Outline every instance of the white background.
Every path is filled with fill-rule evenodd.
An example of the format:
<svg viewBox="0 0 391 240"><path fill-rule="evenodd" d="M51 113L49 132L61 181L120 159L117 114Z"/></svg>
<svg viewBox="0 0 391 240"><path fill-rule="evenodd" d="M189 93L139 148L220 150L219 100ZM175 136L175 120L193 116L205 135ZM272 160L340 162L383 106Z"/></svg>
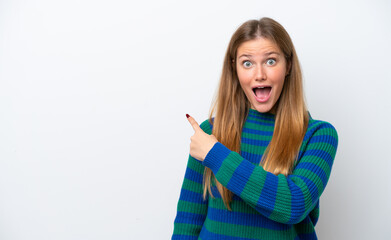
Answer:
<svg viewBox="0 0 391 240"><path fill-rule="evenodd" d="M35 239L169 239L172 233L177 204L186 166L192 129L184 114L189 113L200 123L205 120L219 80L224 55L231 35L245 20L271 17L280 22L290 34L295 45L304 73L306 97L311 115L316 119L326 120L335 126L339 135L339 146L330 180L320 200L320 218L316 229L319 239L390 239L391 191L390 168L391 103L390 99L391 75L390 67L391 47L391 5L389 1L219 1L106 1L0 0L0 240Z"/></svg>

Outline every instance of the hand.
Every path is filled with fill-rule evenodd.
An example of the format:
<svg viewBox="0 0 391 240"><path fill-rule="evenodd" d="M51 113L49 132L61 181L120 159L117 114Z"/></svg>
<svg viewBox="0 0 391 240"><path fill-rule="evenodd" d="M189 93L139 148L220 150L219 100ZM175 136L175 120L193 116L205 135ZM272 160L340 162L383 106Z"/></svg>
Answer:
<svg viewBox="0 0 391 240"><path fill-rule="evenodd" d="M189 139L191 139L190 148L190 155L200 161L203 161L208 153L212 148L217 141L218 143L218 141L214 135L210 135L206 133L201 129L199 125L195 120L195 119L188 115L187 114L189 123L191 124L195 132L193 136Z"/></svg>

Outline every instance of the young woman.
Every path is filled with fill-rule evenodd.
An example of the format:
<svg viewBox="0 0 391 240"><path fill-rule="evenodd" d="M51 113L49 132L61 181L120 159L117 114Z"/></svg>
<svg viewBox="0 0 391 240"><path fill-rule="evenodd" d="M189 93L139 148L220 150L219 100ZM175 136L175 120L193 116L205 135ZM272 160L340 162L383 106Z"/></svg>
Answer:
<svg viewBox="0 0 391 240"><path fill-rule="evenodd" d="M338 137L335 128L328 122L313 119L307 110L304 99L301 70L294 46L286 30L277 22L269 18L263 18L259 20L250 20L241 25L233 35L226 53L217 97L211 108L209 118L199 125L193 118L186 115L195 132L191 139L189 158L177 208L172 239L247 239L317 239L315 228L319 215L319 199L327 184L337 149Z"/></svg>

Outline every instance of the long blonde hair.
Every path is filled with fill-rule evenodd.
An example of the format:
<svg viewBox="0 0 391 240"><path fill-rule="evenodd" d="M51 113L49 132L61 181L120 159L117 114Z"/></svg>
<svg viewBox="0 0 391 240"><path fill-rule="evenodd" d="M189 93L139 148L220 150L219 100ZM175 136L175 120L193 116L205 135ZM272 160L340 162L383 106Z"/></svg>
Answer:
<svg viewBox="0 0 391 240"><path fill-rule="evenodd" d="M237 76L236 65L237 49L244 42L261 37L267 38L276 44L284 54L288 66L290 66L289 72L284 81L284 85L279 99L273 108L275 112L275 125L272 138L259 164L266 170L276 175L283 174L286 176L291 173L295 161L298 155L303 138L308 125L309 117L305 103L302 82L302 75L297 55L290 37L282 25L270 18L265 17L258 20L250 20L243 23L234 33L229 43L225 56L218 91L209 113L209 121L213 126L212 133L218 140L221 143L231 150L239 153L240 149L242 128L251 105L241 87ZM234 194L218 182L210 168L205 167L203 183L204 187L203 197L206 199L207 191L214 198L211 189L211 180L213 176L217 187L226 207L231 211L230 203ZM215 116L212 123L212 119L215 112Z"/></svg>

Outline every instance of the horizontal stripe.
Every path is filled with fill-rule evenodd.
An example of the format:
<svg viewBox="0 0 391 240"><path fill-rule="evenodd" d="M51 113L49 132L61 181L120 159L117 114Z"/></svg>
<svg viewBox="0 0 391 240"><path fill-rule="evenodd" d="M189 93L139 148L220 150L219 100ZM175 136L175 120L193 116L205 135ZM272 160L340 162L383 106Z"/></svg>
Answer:
<svg viewBox="0 0 391 240"><path fill-rule="evenodd" d="M337 148L337 141L334 137L327 135L320 135L316 136L313 136L310 141L310 144L319 143L326 143L330 144L335 148Z"/></svg>
<svg viewBox="0 0 391 240"><path fill-rule="evenodd" d="M205 240L213 239L218 240L252 240L255 238L247 238L239 237L235 237L219 234L214 233L209 231L205 228L202 228L200 235L200 239Z"/></svg>
<svg viewBox="0 0 391 240"><path fill-rule="evenodd" d="M183 184L182 183L182 188L183 188L196 193L201 194L203 193L203 188L202 184L201 184L197 182L195 182L185 178Z"/></svg>
<svg viewBox="0 0 391 240"><path fill-rule="evenodd" d="M181 235L176 234L172 236L172 240L197 240L198 238L198 236L195 236Z"/></svg>
<svg viewBox="0 0 391 240"><path fill-rule="evenodd" d="M171 239L174 240L197 240L198 238L198 236L194 236L182 235L174 234L176 235L173 235Z"/></svg>
<svg viewBox="0 0 391 240"><path fill-rule="evenodd" d="M194 203L181 200L179 200L178 203L177 207L177 211L187 212L189 213L193 213L197 214L206 215L206 212L205 212L208 206L206 202L204 203Z"/></svg>
<svg viewBox="0 0 391 240"><path fill-rule="evenodd" d="M267 146L269 143L269 141L256 140L254 139L242 138L242 143L249 144L256 146Z"/></svg>
<svg viewBox="0 0 391 240"><path fill-rule="evenodd" d="M260 214L253 214L237 212L231 212L220 209L208 208L208 218L212 220L231 224L249 226L257 227L261 227L276 230L285 230L290 229L291 225L284 224L272 221L271 221L266 217Z"/></svg>
<svg viewBox="0 0 391 240"><path fill-rule="evenodd" d="M324 187L326 185L328 180L328 176L322 168L315 164L310 162L302 162L304 163L300 163L295 169L296 170L301 169L305 169L309 170L313 172L317 175L318 175L322 182Z"/></svg>
<svg viewBox="0 0 391 240"><path fill-rule="evenodd" d="M251 109L250 110L248 113L248 117L250 118L254 118L258 120L259 122L268 121L275 121L275 115L267 113L261 113L255 110Z"/></svg>
<svg viewBox="0 0 391 240"><path fill-rule="evenodd" d="M172 238L173 239L197 239L198 236L202 228L203 227L199 225L180 223L174 223L174 232Z"/></svg>
<svg viewBox="0 0 391 240"><path fill-rule="evenodd" d="M240 154L242 157L257 165L259 164L261 160L263 155L249 153L244 151L241 151Z"/></svg>
<svg viewBox="0 0 391 240"><path fill-rule="evenodd" d="M175 222L176 223L184 223L189 224L202 225L205 219L206 215L192 213L179 211L177 212L177 216Z"/></svg>
<svg viewBox="0 0 391 240"><path fill-rule="evenodd" d="M329 153L323 150L319 150L315 149L313 150L309 150L304 153L302 158L309 156L313 156L321 158L325 160L330 168L330 170L334 159Z"/></svg>
<svg viewBox="0 0 391 240"><path fill-rule="evenodd" d="M266 126L274 126L274 122L265 122L259 123L259 121L257 120L253 120L249 119L245 122L250 123L252 123L261 125Z"/></svg>
<svg viewBox="0 0 391 240"><path fill-rule="evenodd" d="M293 226L284 230L276 230L260 227L247 226L243 225L238 225L213 221L207 217L202 228L200 236L204 239L261 239L265 240L286 239L293 239L297 235ZM204 238L208 236L210 238Z"/></svg>
<svg viewBox="0 0 391 240"><path fill-rule="evenodd" d="M182 189L180 195L180 200L196 203L204 203L207 201L202 199L202 194L197 193L184 189Z"/></svg>
<svg viewBox="0 0 391 240"><path fill-rule="evenodd" d="M202 184L203 175L197 172L190 168L187 168L185 175L185 178L192 181Z"/></svg>
<svg viewBox="0 0 391 240"><path fill-rule="evenodd" d="M271 136L273 135L273 131L264 131L255 129L247 128L243 128L242 132L245 133L257 135L266 136Z"/></svg>

